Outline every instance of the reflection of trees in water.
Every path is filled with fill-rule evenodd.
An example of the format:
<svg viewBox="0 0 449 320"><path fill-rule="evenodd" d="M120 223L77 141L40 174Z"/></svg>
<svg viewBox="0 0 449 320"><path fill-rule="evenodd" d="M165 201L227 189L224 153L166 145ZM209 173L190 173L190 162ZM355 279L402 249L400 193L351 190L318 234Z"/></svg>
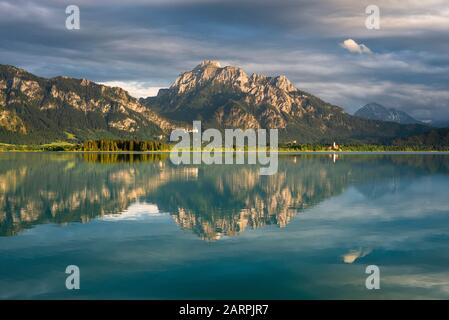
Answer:
<svg viewBox="0 0 449 320"><path fill-rule="evenodd" d="M0 156L0 235L12 235L32 225L50 222L60 223L73 222L85 222L102 215L121 212L138 199L157 204L161 210L170 212L174 220L180 227L191 230L204 239L216 239L224 235L235 235L248 228L256 228L267 225L286 226L299 211L341 193L350 185L354 185L367 197L379 197L386 192L395 192L407 186L407 182L419 176L437 173L447 174L449 170L448 157L435 155L415 156L342 156L334 163L332 158L325 156L284 156L280 158L278 174L271 176L259 176L257 167L241 165L185 166L179 167L171 165L164 154L85 154L4 154Z"/></svg>
<svg viewBox="0 0 449 320"><path fill-rule="evenodd" d="M103 163L116 163L129 162L131 163L145 161L143 162L154 161L160 161L165 160L169 157L168 153L98 153L86 152L82 154L83 160L90 162Z"/></svg>

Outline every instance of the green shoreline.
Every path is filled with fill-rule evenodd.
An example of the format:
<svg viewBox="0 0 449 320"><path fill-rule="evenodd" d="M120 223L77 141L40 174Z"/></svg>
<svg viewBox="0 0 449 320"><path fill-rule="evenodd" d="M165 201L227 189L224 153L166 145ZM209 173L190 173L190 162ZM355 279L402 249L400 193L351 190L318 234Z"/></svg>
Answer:
<svg viewBox="0 0 449 320"><path fill-rule="evenodd" d="M304 145L286 146L280 145L278 149L270 152L276 152L282 154L299 154L303 153L316 154L325 154L364 153L449 153L449 147L441 146L437 147L420 145L414 146L371 145L340 145L337 150L327 145L320 145L302 144ZM147 150L143 151L137 150L108 150L92 149L86 150L82 144L66 142L55 142L53 143L37 145L20 145L0 143L0 152L6 153L11 152L62 152L85 153L137 153L135 154L168 153L174 151L173 149L167 149L168 145L164 145L161 150ZM223 148L214 150L221 153L235 152L242 153L265 152L269 150L235 149ZM178 149L178 152L214 152L203 149L197 150L192 149Z"/></svg>
<svg viewBox="0 0 449 320"><path fill-rule="evenodd" d="M342 154L340 155L349 154L449 154L449 150L394 150L396 151L388 150L360 150L320 151L314 151L312 150L300 151L280 150L274 151L268 152L288 155L303 154ZM170 150L150 151L94 151L72 150L59 150L55 151L47 150L0 150L0 153L50 153L54 154L61 153L88 154L164 154L168 154L174 152ZM268 151L218 151L216 152L229 153L262 153ZM209 151L200 151L184 150L181 152L198 153L205 153Z"/></svg>

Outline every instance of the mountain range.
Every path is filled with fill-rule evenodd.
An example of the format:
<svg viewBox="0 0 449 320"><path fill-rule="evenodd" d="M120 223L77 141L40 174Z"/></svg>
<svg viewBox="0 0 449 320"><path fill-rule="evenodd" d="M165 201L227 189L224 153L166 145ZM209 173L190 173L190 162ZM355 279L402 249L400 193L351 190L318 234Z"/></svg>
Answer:
<svg viewBox="0 0 449 320"><path fill-rule="evenodd" d="M169 88L160 90L157 96L138 100L143 104L153 109L163 116L178 121L202 120L205 127L224 128L279 128L281 140L314 143L328 143L335 140L346 142L388 143L393 137L400 137L428 130L425 126L415 124L407 125L362 119L348 114L340 107L330 104L311 94L296 88L285 76L270 77L256 74L247 75L241 68L230 66L222 67L218 61L205 60L191 71L182 73Z"/></svg>
<svg viewBox="0 0 449 320"><path fill-rule="evenodd" d="M427 132L429 128L418 123L404 124L366 119L348 114L340 107L330 104L311 94L297 88L283 75L272 77L256 74L248 75L240 68L232 66L222 67L218 61L205 60L190 71L182 73L168 89L161 89L156 97L136 99L120 88L101 85L85 79L58 77L47 79L39 77L13 66L0 65L0 141L11 143L40 143L58 140L80 141L88 139L105 138L152 139L161 138L165 139L173 128L191 126L193 120L203 120L203 128L212 127L220 129L231 128L279 128L281 141L296 141L300 143L328 143L335 141L346 143L389 143L397 138L402 138Z"/></svg>
<svg viewBox="0 0 449 320"><path fill-rule="evenodd" d="M129 138L133 137L150 139L162 134L174 127L171 123L140 103L121 88L104 86L85 79L76 79L65 77L57 77L49 79L42 78L15 67L0 64L0 141L14 143L36 143L49 142L57 140L81 140L97 138Z"/></svg>

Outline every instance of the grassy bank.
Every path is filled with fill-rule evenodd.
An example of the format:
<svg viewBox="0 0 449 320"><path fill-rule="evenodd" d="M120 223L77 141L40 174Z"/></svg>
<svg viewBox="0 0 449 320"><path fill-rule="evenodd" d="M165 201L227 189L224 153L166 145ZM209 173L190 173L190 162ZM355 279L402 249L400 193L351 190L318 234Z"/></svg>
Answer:
<svg viewBox="0 0 449 320"><path fill-rule="evenodd" d="M0 143L0 151L3 152L9 152L7 151L13 152L46 151L75 151L79 150L80 145L76 144L67 142L52 142L54 143L45 144L37 145L39 144L33 145L28 145L10 144Z"/></svg>

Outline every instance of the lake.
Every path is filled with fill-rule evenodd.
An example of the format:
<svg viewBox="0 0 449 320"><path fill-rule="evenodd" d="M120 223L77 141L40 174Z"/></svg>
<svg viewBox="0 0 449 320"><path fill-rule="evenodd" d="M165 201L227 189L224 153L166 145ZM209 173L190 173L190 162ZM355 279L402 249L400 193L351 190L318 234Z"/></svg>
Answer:
<svg viewBox="0 0 449 320"><path fill-rule="evenodd" d="M256 165L173 165L164 154L1 153L0 158L0 299L79 299L83 298L142 299L312 299L449 298L449 154L316 154L280 155L278 173L271 176L261 176ZM68 265L77 265L80 271L80 290L68 290L65 285ZM380 289L368 290L365 285L368 265L378 266L380 273Z"/></svg>

